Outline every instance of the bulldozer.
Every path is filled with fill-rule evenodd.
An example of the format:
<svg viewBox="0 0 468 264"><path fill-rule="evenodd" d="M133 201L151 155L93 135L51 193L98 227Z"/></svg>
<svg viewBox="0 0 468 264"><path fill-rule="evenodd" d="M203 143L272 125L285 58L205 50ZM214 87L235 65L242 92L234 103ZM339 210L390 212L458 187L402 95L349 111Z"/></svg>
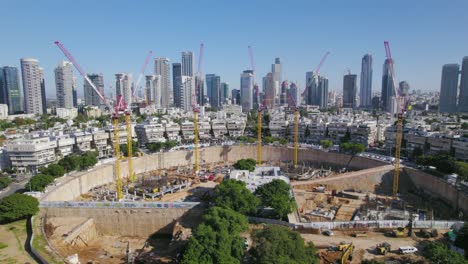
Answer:
<svg viewBox="0 0 468 264"><path fill-rule="evenodd" d="M382 255L386 255L387 252L391 251L391 247L389 243L385 242L382 243L377 245L376 248L377 252Z"/></svg>
<svg viewBox="0 0 468 264"><path fill-rule="evenodd" d="M338 251L345 251L350 245L351 244L343 241L342 241L338 247Z"/></svg>

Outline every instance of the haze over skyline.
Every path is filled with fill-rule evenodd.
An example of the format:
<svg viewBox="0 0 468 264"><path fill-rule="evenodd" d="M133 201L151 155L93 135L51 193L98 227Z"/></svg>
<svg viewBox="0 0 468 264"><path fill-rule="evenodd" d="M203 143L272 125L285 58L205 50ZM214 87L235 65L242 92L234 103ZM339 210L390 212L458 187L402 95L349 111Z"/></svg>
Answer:
<svg viewBox="0 0 468 264"><path fill-rule="evenodd" d="M300 90L304 90L305 72L313 70L328 49L331 53L321 71L329 80L330 90L342 91L343 77L348 68L359 76L361 69L361 58L366 53L373 54L373 92L380 91L381 85L382 66L385 56L383 40L390 41L398 81L408 81L412 89L439 91L442 65L450 63L461 63L462 57L468 55L468 18L465 14L468 9L468 2L461 0L450 1L450 5L441 1L410 2L401 0L393 1L384 9L377 1L294 1L288 2L254 1L202 1L159 2L151 1L84 1L6 1L2 4L4 25L0 65L19 67L20 58L29 57L38 59L45 72L48 98L55 98L54 69L61 60L65 58L53 43L57 39L64 44L88 73L103 73L106 91L115 83L114 73L131 72L136 77L148 51L152 49L154 57L168 57L172 62L181 62L181 51L192 50L198 60L198 46L202 41L205 45L202 69L204 74L214 73L221 76L222 81L230 83L231 89L239 88L241 71L251 68L247 46L253 46L256 68L256 81L261 85L261 78L269 72L276 56L282 59L284 79L298 82ZM74 75L78 78L78 94L83 95L83 80L75 69ZM145 72L153 74L153 60Z"/></svg>

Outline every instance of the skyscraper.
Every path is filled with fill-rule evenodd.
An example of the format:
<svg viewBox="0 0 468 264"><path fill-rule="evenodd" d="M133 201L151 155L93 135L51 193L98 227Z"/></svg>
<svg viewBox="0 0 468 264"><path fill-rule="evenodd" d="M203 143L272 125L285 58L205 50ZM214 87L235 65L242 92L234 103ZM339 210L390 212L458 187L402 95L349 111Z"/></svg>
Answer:
<svg viewBox="0 0 468 264"><path fill-rule="evenodd" d="M181 96L182 82L182 67L181 63L174 63L172 64L173 80L173 98L175 107L182 108Z"/></svg>
<svg viewBox="0 0 468 264"><path fill-rule="evenodd" d="M241 75L241 79L240 83L241 85L240 98L242 110L243 112L247 112L253 109L253 92L254 84L253 71L251 70L245 70Z"/></svg>
<svg viewBox="0 0 468 264"><path fill-rule="evenodd" d="M279 100L281 91L280 88L280 87L282 83L282 65L280 61L280 58L275 58L275 62L276 63L272 64L272 70L271 70L273 81L273 86L275 87L275 91L274 96L275 100Z"/></svg>
<svg viewBox="0 0 468 264"><path fill-rule="evenodd" d="M381 99L382 108L384 111L391 112L392 108L392 103L394 95L395 97L394 88L393 77L391 76L390 67L390 60L386 59L383 66L382 82Z"/></svg>
<svg viewBox="0 0 468 264"><path fill-rule="evenodd" d="M372 56L371 54L367 54L363 56L362 60L361 69L360 92L360 106L363 107L370 107L372 104L372 72L373 74L372 65Z"/></svg>
<svg viewBox="0 0 468 264"><path fill-rule="evenodd" d="M265 84L264 92L265 96L265 101L264 103L266 107L272 109L275 105L276 93L277 81L274 80L274 76L272 72L268 73L265 79L264 78Z"/></svg>
<svg viewBox="0 0 468 264"><path fill-rule="evenodd" d="M206 74L205 80L206 78L207 91L207 95L208 95L211 107L214 108L219 109L221 106L221 87L220 76L213 74Z"/></svg>
<svg viewBox="0 0 468 264"><path fill-rule="evenodd" d="M357 75L353 74L346 74L348 75L344 75L343 84L343 107L346 108L355 108L356 106L356 101L357 81Z"/></svg>
<svg viewBox="0 0 468 264"><path fill-rule="evenodd" d="M232 104L235 104L239 105L241 104L241 100L240 91L239 89L232 89L231 92L232 102L231 100Z"/></svg>
<svg viewBox="0 0 468 264"><path fill-rule="evenodd" d="M297 85L293 82L291 82L289 86L288 94L289 92L288 98L291 97L292 97L297 106L301 105L300 104L300 102L298 102L298 90Z"/></svg>
<svg viewBox="0 0 468 264"><path fill-rule="evenodd" d="M189 76L193 77L194 75L194 67L193 52L189 51L184 51L186 52L182 52L182 75L185 76Z"/></svg>
<svg viewBox="0 0 468 264"><path fill-rule="evenodd" d="M195 82L196 92L197 104L200 105L204 105L205 103L205 96L204 85L204 81L202 76L195 76Z"/></svg>
<svg viewBox="0 0 468 264"><path fill-rule="evenodd" d="M189 76L182 76L181 79L181 90L180 94L181 108L188 112L193 110L192 109L192 94L194 91L195 85L194 78Z"/></svg>
<svg viewBox="0 0 468 264"><path fill-rule="evenodd" d="M41 88L41 95L42 109L42 113L45 114L47 113L46 98L46 93L45 80L44 69L41 67L39 67L40 78Z"/></svg>
<svg viewBox="0 0 468 264"><path fill-rule="evenodd" d="M90 84L85 80L84 81L84 91L85 105L94 106L100 106L101 104L100 99L99 97ZM91 81L102 94L104 94L104 82L103 75L101 74L87 74L88 77Z"/></svg>
<svg viewBox="0 0 468 264"><path fill-rule="evenodd" d="M460 86L460 91L458 105L458 111L461 112L468 112L468 56L465 56L462 61L461 77Z"/></svg>
<svg viewBox="0 0 468 264"><path fill-rule="evenodd" d="M280 101L280 105L287 105L289 101L288 94L287 95L288 89L288 83L287 81L283 81L281 85Z"/></svg>
<svg viewBox="0 0 468 264"><path fill-rule="evenodd" d="M132 89L133 85L132 78L132 74L128 73L117 73L119 74L115 74L116 80L115 87L115 91L117 98L121 95L123 99L127 106L130 106L132 102Z"/></svg>
<svg viewBox="0 0 468 264"><path fill-rule="evenodd" d="M57 102L57 107L62 108L73 108L73 90L74 90L73 86L74 82L73 77L73 66L71 62L65 61L61 61L55 69L55 79Z"/></svg>
<svg viewBox="0 0 468 264"><path fill-rule="evenodd" d="M316 105L322 108L328 108L328 80L325 76L318 75L314 72L306 72L306 96L305 100L307 105Z"/></svg>
<svg viewBox="0 0 468 264"><path fill-rule="evenodd" d="M6 67L0 68L0 85L1 97L2 101L0 103L8 105L8 110L10 115L24 112L24 103L23 92L20 86L19 75L18 69L15 67L4 66Z"/></svg>
<svg viewBox="0 0 468 264"><path fill-rule="evenodd" d="M457 100L458 90L459 68L459 64L447 64L443 66L442 71L441 83L439 105L439 112L445 112L451 113L457 111Z"/></svg>
<svg viewBox="0 0 468 264"><path fill-rule="evenodd" d="M161 76L161 106L162 108L166 108L170 107L173 103L173 94L171 89L170 70L170 62L168 58L155 58L155 74Z"/></svg>
<svg viewBox="0 0 468 264"><path fill-rule="evenodd" d="M317 104L320 108L321 109L326 109L328 106L328 100L329 96L328 89L328 80L327 78L323 76L319 76L318 79L318 84L317 93L318 99Z"/></svg>
<svg viewBox="0 0 468 264"><path fill-rule="evenodd" d="M222 82L221 85L221 104L225 103L226 101L230 96L229 88L229 84L225 82Z"/></svg>
<svg viewBox="0 0 468 264"><path fill-rule="evenodd" d="M28 114L38 114L42 115L44 113L43 108L42 83L43 85L43 74L42 74L38 64L38 60L30 58L22 58L21 61L22 78L23 82L23 87L25 99L25 112Z"/></svg>
<svg viewBox="0 0 468 264"><path fill-rule="evenodd" d="M156 108L160 108L161 106L161 95L160 97L161 92L160 77L159 75L146 75L146 85L145 83L146 91L145 95L147 103L150 104L154 104Z"/></svg>

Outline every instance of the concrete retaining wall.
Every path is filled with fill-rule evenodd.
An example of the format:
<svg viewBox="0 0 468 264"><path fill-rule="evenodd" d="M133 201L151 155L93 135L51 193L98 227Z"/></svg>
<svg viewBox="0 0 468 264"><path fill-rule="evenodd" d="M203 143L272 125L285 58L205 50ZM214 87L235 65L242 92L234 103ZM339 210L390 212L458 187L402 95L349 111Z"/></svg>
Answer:
<svg viewBox="0 0 468 264"><path fill-rule="evenodd" d="M466 216L468 213L468 194L460 190L456 187L437 177L419 170L408 168L404 168L405 173L418 188L422 188L426 192L445 201L453 206L457 210L461 210Z"/></svg>
<svg viewBox="0 0 468 264"><path fill-rule="evenodd" d="M147 237L156 232L167 234L172 234L173 223L191 209L185 208L159 209L134 209L88 208L41 208L41 212L45 213L47 218L56 217L84 217L93 219L97 230L104 235L113 235Z"/></svg>
<svg viewBox="0 0 468 264"><path fill-rule="evenodd" d="M76 173L66 177L66 179L61 185L51 188L46 195L40 199L46 201L67 201L75 199L95 187L101 185L114 181L114 167L111 163L93 168L89 171ZM304 160L318 164L332 165L338 167L346 167L349 162L349 167L355 169L365 169L380 166L387 164L379 161L332 152L327 152L311 149L300 149L298 157L300 161ZM135 173L138 174L158 169L168 168L174 166L185 166L193 164L193 151L186 150L182 150L148 155L133 159ZM256 158L256 146L214 146L200 149L200 158L202 163L219 162L233 163L242 158ZM263 159L266 161L287 161L292 159L294 149L281 147L265 146L263 149ZM128 172L127 161L121 162L121 170L124 178L128 177Z"/></svg>

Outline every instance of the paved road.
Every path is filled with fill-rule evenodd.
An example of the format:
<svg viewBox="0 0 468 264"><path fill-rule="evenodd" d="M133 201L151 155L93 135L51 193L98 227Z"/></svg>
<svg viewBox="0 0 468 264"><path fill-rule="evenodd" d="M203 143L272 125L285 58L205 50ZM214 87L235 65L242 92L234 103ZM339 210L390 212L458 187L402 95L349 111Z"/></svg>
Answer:
<svg viewBox="0 0 468 264"><path fill-rule="evenodd" d="M0 192L0 199L14 193L19 190L24 188L25 186L28 182L28 180L27 180L17 183L14 182L9 185L10 186L6 189Z"/></svg>
<svg viewBox="0 0 468 264"><path fill-rule="evenodd" d="M338 176L333 177L321 178L305 181L296 181L291 183L292 186L302 185L307 184L311 184L320 183L339 180L344 179L363 176L363 174L380 172L392 170L395 167L392 165L386 165L382 166L356 171L345 173Z"/></svg>

